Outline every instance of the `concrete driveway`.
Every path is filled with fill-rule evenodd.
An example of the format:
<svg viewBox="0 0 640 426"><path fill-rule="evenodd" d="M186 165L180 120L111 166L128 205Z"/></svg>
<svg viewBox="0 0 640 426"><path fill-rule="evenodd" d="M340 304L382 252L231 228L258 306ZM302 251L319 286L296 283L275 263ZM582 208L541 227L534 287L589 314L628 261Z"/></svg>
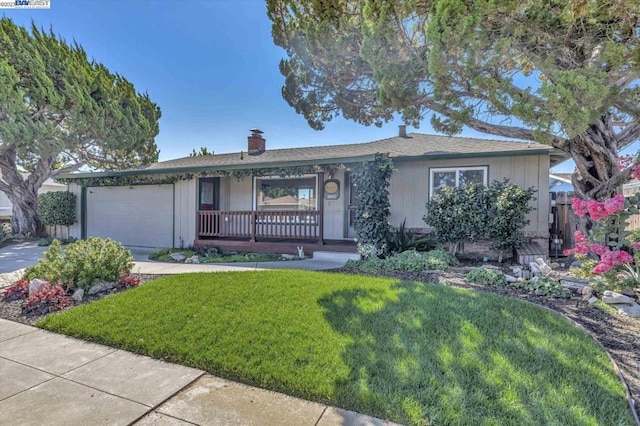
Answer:
<svg viewBox="0 0 640 426"><path fill-rule="evenodd" d="M48 247L39 247L36 242L23 242L21 243L15 244L0 248L0 274L11 272L36 264Z"/></svg>

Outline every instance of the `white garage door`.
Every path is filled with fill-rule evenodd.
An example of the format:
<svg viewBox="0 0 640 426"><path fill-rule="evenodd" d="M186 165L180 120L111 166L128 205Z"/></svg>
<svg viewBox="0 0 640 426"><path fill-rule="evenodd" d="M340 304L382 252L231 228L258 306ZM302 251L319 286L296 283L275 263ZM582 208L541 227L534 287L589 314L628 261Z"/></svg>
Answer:
<svg viewBox="0 0 640 426"><path fill-rule="evenodd" d="M173 247L173 185L139 185L141 186L99 187L93 187L87 188L87 209L86 216L87 236L94 236L113 239L125 245L145 247Z"/></svg>

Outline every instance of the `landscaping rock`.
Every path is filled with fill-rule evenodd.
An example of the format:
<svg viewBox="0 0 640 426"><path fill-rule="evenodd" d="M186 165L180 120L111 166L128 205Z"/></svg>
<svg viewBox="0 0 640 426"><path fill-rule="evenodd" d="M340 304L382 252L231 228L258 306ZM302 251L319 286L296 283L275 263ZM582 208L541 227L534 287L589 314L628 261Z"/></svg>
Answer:
<svg viewBox="0 0 640 426"><path fill-rule="evenodd" d="M552 272L552 268L546 263L544 259L540 258L537 258L536 261L538 268L542 274L546 276Z"/></svg>
<svg viewBox="0 0 640 426"><path fill-rule="evenodd" d="M530 262L529 264L531 272L531 275L532 277L536 277L542 275L542 273L537 263L535 262Z"/></svg>
<svg viewBox="0 0 640 426"><path fill-rule="evenodd" d="M587 301L591 299L593 295L594 291L593 287L587 285L583 287L581 291L583 301Z"/></svg>
<svg viewBox="0 0 640 426"><path fill-rule="evenodd" d="M191 264L192 262L192 258L190 257L185 259L184 258L184 263L187 264Z"/></svg>
<svg viewBox="0 0 640 426"><path fill-rule="evenodd" d="M92 295L113 289L114 288L118 285L118 283L108 282L102 282L92 286L88 291L87 293L88 295Z"/></svg>
<svg viewBox="0 0 640 426"><path fill-rule="evenodd" d="M554 262L552 263L550 263L549 266L553 269L558 269L562 266L558 263Z"/></svg>
<svg viewBox="0 0 640 426"><path fill-rule="evenodd" d="M519 267L514 267L512 270L514 276L517 278L523 277L523 269Z"/></svg>
<svg viewBox="0 0 640 426"><path fill-rule="evenodd" d="M640 318L640 306L636 303L634 303L630 305L624 304L619 304L615 305L619 312L625 314L634 318Z"/></svg>
<svg viewBox="0 0 640 426"><path fill-rule="evenodd" d="M72 296L72 298L77 302L75 303L80 303L82 300L84 296L85 291L81 288L77 288L74 292Z"/></svg>
<svg viewBox="0 0 640 426"><path fill-rule="evenodd" d="M630 305L635 304L635 300L630 297L624 295L619 293L607 290L603 293L602 302L609 304L628 304Z"/></svg>
<svg viewBox="0 0 640 426"><path fill-rule="evenodd" d="M562 288L570 292L578 294L583 294L584 289L588 287L593 291L592 287L588 286L588 280L582 280L585 282L575 281L571 279L567 279L563 278L560 281Z"/></svg>
<svg viewBox="0 0 640 426"><path fill-rule="evenodd" d="M488 264L483 264L482 267L488 269L494 269L498 270L502 268L499 267L494 265Z"/></svg>
<svg viewBox="0 0 640 426"><path fill-rule="evenodd" d="M590 299L589 297L588 304L591 305L592 305L599 300L597 297L593 296Z"/></svg>
<svg viewBox="0 0 640 426"><path fill-rule="evenodd" d="M293 260L297 258L297 256L296 255L288 254L281 254L282 258L288 260Z"/></svg>
<svg viewBox="0 0 640 426"><path fill-rule="evenodd" d="M513 283L517 282L517 278L513 276L505 274L505 278L508 284L509 283Z"/></svg>
<svg viewBox="0 0 640 426"><path fill-rule="evenodd" d="M636 294L634 290L628 287L626 287L621 290L621 292L622 294L633 298L634 296L635 298Z"/></svg>
<svg viewBox="0 0 640 426"><path fill-rule="evenodd" d="M194 264L198 264L200 263L198 255L194 255L190 258L191 260L190 264L191 263Z"/></svg>
<svg viewBox="0 0 640 426"><path fill-rule="evenodd" d="M44 280L38 279L36 278L31 281L29 285L29 296L38 291L41 291L48 282Z"/></svg>
<svg viewBox="0 0 640 426"><path fill-rule="evenodd" d="M582 263L580 261L576 260L572 262L571 262L570 266L573 267L574 267L578 268L582 266Z"/></svg>
<svg viewBox="0 0 640 426"><path fill-rule="evenodd" d="M186 258L183 253L173 253L169 255L173 260L177 262L181 262L185 261Z"/></svg>

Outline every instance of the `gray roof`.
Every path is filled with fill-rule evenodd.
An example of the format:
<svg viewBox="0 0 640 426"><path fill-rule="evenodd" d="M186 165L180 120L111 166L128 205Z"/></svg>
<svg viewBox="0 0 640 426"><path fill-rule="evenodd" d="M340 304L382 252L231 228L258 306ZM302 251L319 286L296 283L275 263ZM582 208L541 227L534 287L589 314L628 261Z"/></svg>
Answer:
<svg viewBox="0 0 640 426"><path fill-rule="evenodd" d="M371 142L350 144L280 149L267 149L262 154L249 156L245 151L241 160L240 153L221 154L209 156L187 157L152 164L147 168L159 170L170 168L221 166L236 166L252 164L299 162L303 161L313 165L315 160L341 160L374 155L378 153L388 153L391 158L398 157L419 157L427 155L434 156L453 154L457 156L468 154L492 154L531 150L541 150L550 151L550 147L536 143L518 142L443 136L412 133L404 137L394 137Z"/></svg>
<svg viewBox="0 0 640 426"><path fill-rule="evenodd" d="M262 167L284 167L288 166L339 163L348 163L368 160L378 153L388 154L392 159L445 158L483 157L494 156L538 154L550 153L554 151L551 147L533 142L525 142L507 141L410 133L405 137L398 136L371 142L323 146L277 149L269 149L267 140L267 150L258 155L248 155L247 151L224 154L180 158L156 163L138 169L96 173L83 173L60 176L62 178L77 178L95 176L112 176L126 174L143 174L180 172L196 172L200 170L229 170Z"/></svg>

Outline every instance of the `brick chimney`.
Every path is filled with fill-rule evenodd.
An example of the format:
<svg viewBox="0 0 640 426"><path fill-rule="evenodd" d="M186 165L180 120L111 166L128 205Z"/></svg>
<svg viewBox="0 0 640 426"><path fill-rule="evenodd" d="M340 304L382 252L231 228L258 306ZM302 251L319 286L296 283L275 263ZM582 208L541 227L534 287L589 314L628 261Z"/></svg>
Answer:
<svg viewBox="0 0 640 426"><path fill-rule="evenodd" d="M260 155L265 151L266 147L266 140L262 136L263 132L257 128L255 129L251 129L252 134L248 138L248 155Z"/></svg>
<svg viewBox="0 0 640 426"><path fill-rule="evenodd" d="M407 125L399 125L399 137L407 138L405 137L407 137L406 126Z"/></svg>

